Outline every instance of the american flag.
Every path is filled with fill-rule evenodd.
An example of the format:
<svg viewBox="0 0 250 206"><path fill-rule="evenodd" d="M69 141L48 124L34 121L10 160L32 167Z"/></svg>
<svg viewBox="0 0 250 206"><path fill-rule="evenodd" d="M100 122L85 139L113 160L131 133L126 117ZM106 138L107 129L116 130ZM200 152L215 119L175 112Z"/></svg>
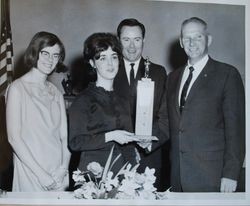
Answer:
<svg viewBox="0 0 250 206"><path fill-rule="evenodd" d="M1 0L1 38L0 45L1 45L0 52L0 94L4 91L13 78L13 51L12 38L10 22L10 11L9 0Z"/></svg>

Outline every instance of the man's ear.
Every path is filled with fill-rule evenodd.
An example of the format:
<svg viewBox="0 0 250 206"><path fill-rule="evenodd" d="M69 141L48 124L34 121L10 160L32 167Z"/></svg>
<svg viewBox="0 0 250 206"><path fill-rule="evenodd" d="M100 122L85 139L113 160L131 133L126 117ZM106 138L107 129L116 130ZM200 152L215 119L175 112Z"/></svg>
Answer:
<svg viewBox="0 0 250 206"><path fill-rule="evenodd" d="M183 48L183 46L181 37L180 36L179 41L181 48Z"/></svg>
<svg viewBox="0 0 250 206"><path fill-rule="evenodd" d="M207 46L209 47L211 45L212 41L212 37L209 33L207 36L208 40Z"/></svg>

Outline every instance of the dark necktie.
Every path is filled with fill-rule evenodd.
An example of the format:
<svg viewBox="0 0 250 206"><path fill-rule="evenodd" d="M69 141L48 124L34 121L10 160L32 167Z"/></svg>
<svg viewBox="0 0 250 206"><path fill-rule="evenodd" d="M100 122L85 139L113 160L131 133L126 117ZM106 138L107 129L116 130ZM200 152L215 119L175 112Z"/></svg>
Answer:
<svg viewBox="0 0 250 206"><path fill-rule="evenodd" d="M187 79L184 84L181 95L180 104L180 111L181 113L183 109L185 104L187 93L190 83L192 79L194 69L191 65L191 67L189 67L189 75Z"/></svg>
<svg viewBox="0 0 250 206"><path fill-rule="evenodd" d="M131 66L130 75L130 87L133 88L135 83L134 72L134 65L136 64L132 63L129 65Z"/></svg>

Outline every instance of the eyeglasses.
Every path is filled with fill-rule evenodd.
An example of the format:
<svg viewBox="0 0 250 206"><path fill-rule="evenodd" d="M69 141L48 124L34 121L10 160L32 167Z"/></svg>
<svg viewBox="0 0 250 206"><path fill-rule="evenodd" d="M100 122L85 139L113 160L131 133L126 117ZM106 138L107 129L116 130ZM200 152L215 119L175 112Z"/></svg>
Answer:
<svg viewBox="0 0 250 206"><path fill-rule="evenodd" d="M53 54L48 53L50 52L44 51L40 51L42 57L48 60L48 59L53 58L53 60L58 61L60 58L61 57L60 54L57 53Z"/></svg>

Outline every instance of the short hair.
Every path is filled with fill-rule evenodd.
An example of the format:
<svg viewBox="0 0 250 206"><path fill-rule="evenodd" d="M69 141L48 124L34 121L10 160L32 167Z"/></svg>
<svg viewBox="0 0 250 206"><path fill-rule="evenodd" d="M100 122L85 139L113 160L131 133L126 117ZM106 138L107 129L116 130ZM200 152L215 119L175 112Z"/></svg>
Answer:
<svg viewBox="0 0 250 206"><path fill-rule="evenodd" d="M117 29L117 36L120 38L122 27L127 26L139 26L142 32L143 39L145 36L145 26L140 22L136 19L132 18L128 18L123 20L122 20L118 26Z"/></svg>
<svg viewBox="0 0 250 206"><path fill-rule="evenodd" d="M29 45L26 50L24 56L24 62L26 66L30 69L33 67L37 67L37 63L39 56L40 51L44 48L47 47L51 47L57 44L59 46L60 50L60 57L59 62L62 63L65 57L65 49L63 44L59 38L54 34L48 32L42 31L37 33L36 33L29 44Z"/></svg>
<svg viewBox="0 0 250 206"><path fill-rule="evenodd" d="M182 31L183 27L189 23L197 23L202 25L203 27L204 25L204 30L207 30L207 23L203 20L200 18L196 17L193 17L189 18L183 21L182 25L181 26L181 34L182 36Z"/></svg>
<svg viewBox="0 0 250 206"><path fill-rule="evenodd" d="M94 33L87 38L84 43L84 47L83 54L85 63L87 63L88 64L90 59L93 59L98 60L100 57L100 53L107 50L109 47L118 54L119 59L119 61L122 56L121 46L119 41L116 36L110 33L104 33L99 32L101 33Z"/></svg>

